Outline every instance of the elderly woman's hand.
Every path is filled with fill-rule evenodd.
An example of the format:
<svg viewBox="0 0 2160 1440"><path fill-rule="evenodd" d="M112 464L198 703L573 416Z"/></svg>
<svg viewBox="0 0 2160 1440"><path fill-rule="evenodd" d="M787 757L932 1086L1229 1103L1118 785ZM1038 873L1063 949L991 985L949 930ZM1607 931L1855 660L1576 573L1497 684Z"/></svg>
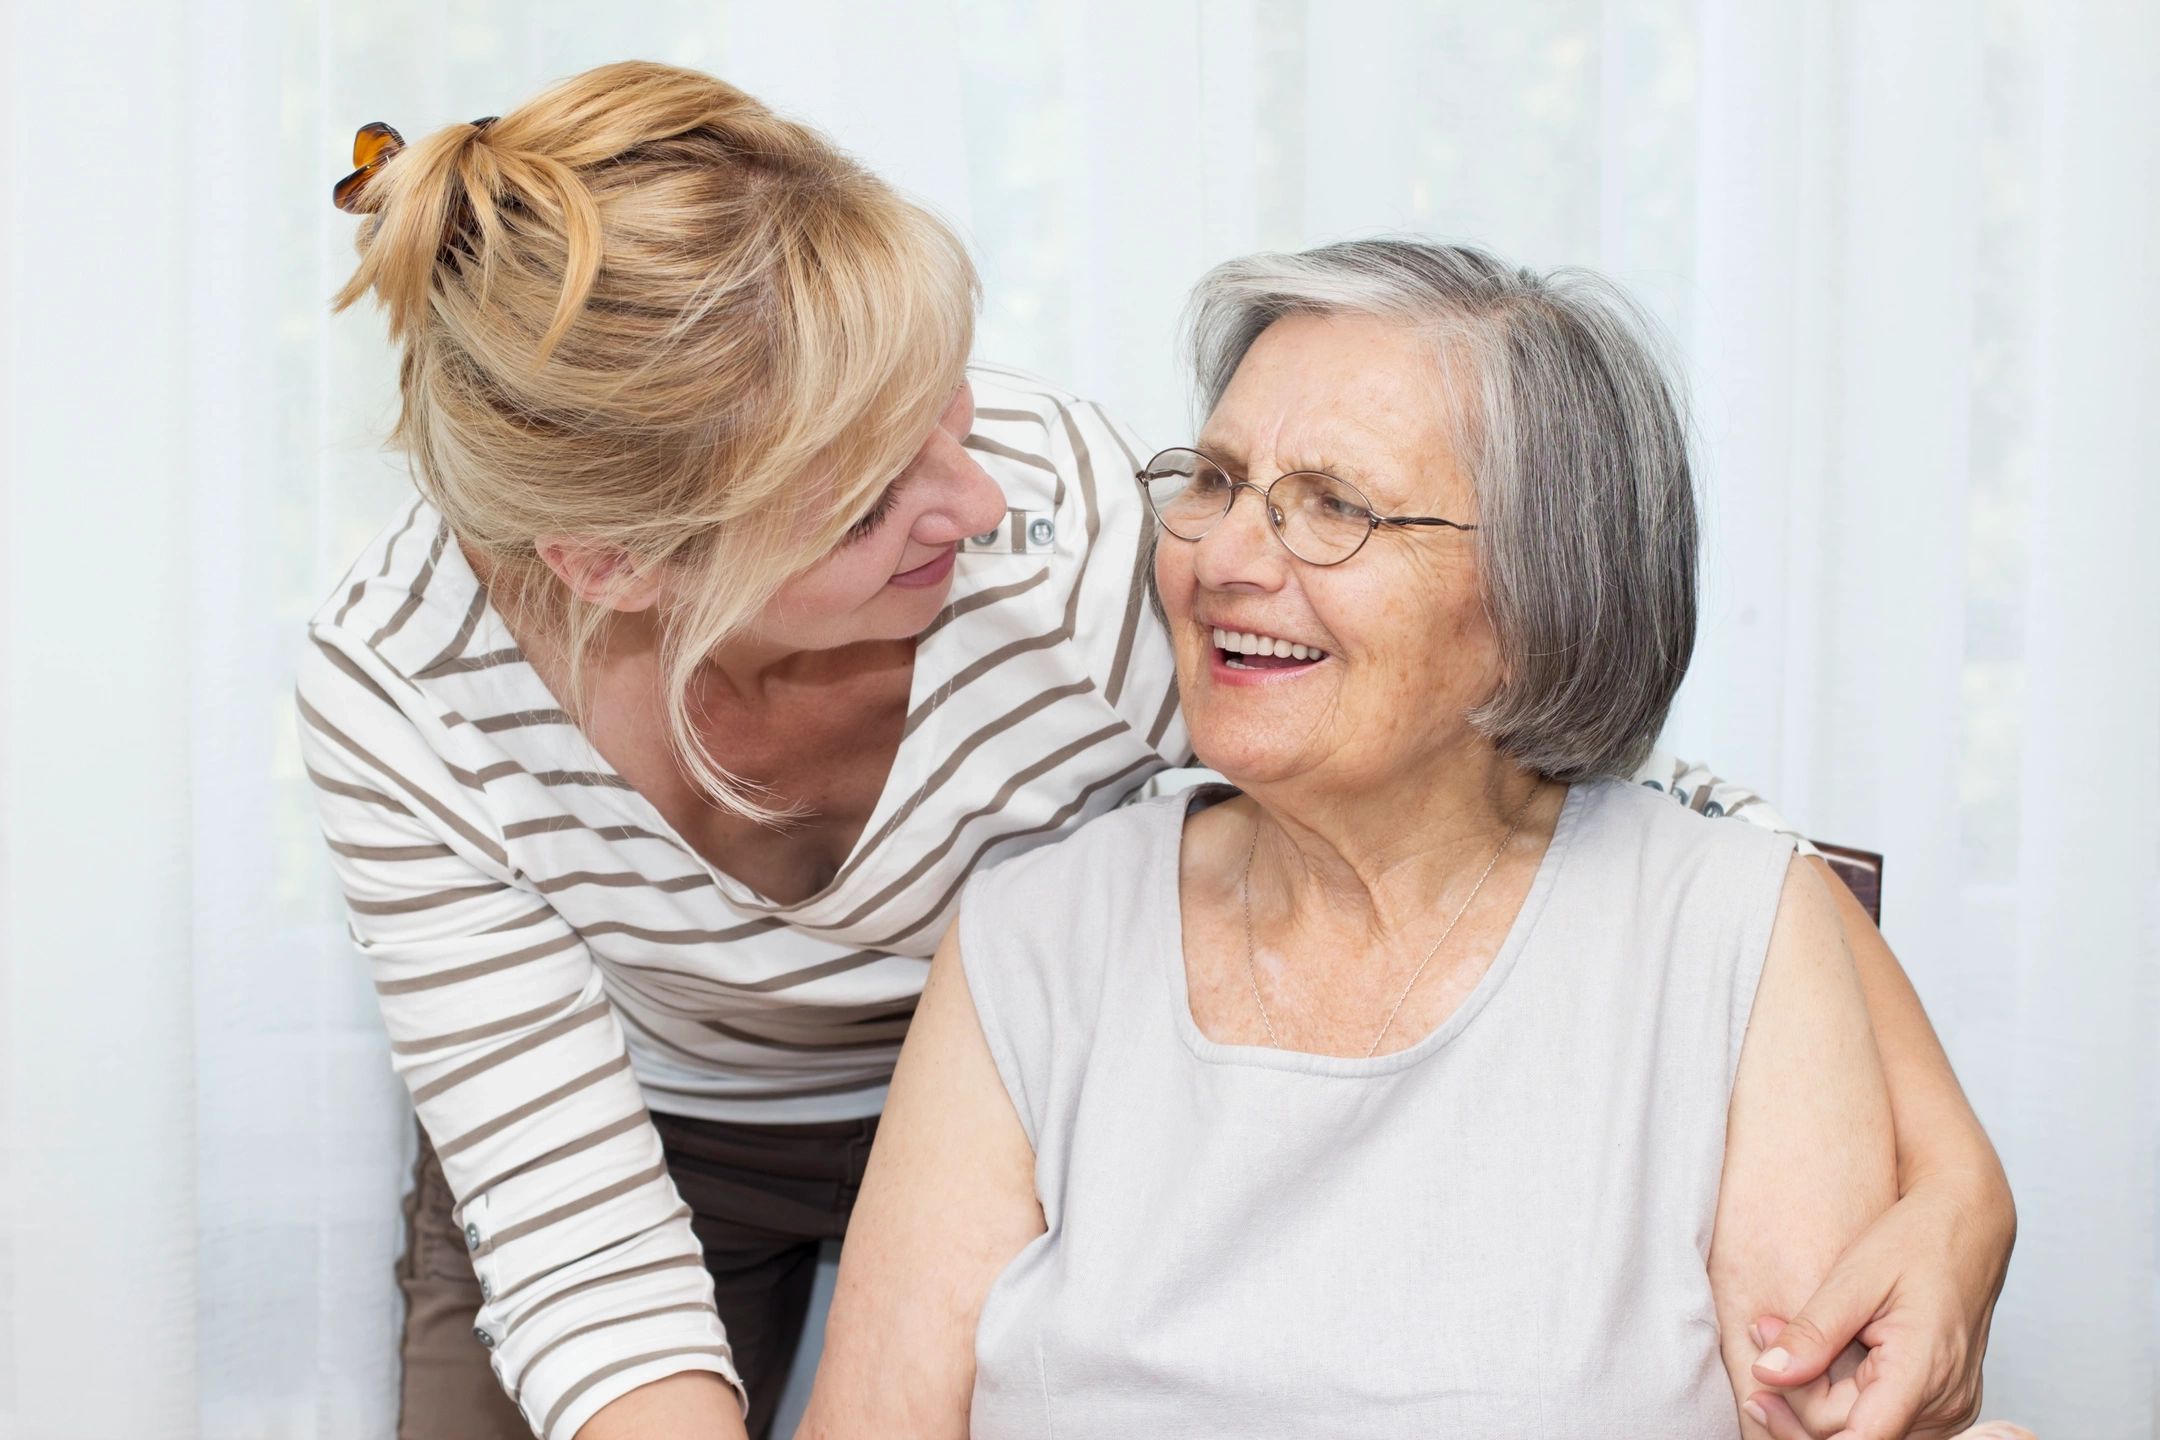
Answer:
<svg viewBox="0 0 2160 1440"><path fill-rule="evenodd" d="M1759 1343L1769 1347L1753 1374L1785 1396L1767 1390L1755 1397L1776 1440L1940 1440L1963 1432L1973 1437L2023 1431L1965 1430L1979 1417L1981 1369L1992 1312L2003 1281L2015 1229L2014 1211L1998 1177L1935 1176L1921 1179L1844 1254L1798 1315L1787 1321L1765 1316L1758 1321Z"/></svg>

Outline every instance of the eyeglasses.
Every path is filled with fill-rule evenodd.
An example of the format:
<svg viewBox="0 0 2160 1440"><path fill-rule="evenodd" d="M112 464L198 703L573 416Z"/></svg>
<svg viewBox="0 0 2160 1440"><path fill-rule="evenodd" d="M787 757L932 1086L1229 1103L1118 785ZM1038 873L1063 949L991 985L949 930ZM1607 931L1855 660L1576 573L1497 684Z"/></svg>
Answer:
<svg viewBox="0 0 2160 1440"><path fill-rule="evenodd" d="M1440 527L1469 532L1478 526L1435 517L1391 517L1375 515L1365 495L1347 482L1317 471L1286 472L1266 487L1232 479L1223 467L1196 449L1174 448L1161 451L1136 473L1159 525L1168 533L1187 542L1199 541L1229 513L1240 490L1251 489L1262 498L1263 508L1274 534L1296 558L1316 566L1335 566L1353 557L1379 528Z"/></svg>

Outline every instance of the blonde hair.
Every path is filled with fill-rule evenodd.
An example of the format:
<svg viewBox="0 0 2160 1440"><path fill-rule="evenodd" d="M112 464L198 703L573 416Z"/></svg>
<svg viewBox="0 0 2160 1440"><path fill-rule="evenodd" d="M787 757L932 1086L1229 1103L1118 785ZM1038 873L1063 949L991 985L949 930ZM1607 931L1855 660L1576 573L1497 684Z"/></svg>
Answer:
<svg viewBox="0 0 2160 1440"><path fill-rule="evenodd" d="M783 817L712 755L692 725L691 686L701 662L756 615L780 585L835 545L866 502L904 467L949 401L971 346L978 280L958 238L818 135L712 76L630 61L585 71L493 121L445 127L395 154L367 186L356 271L333 301L340 311L372 292L403 350L397 443L456 538L485 559L496 604L542 624L568 652L570 712L583 715L583 670L614 612L576 597L537 556L536 539L559 536L622 553L622 584L666 567L683 582L661 622L667 732L686 769L715 802L763 822Z"/></svg>

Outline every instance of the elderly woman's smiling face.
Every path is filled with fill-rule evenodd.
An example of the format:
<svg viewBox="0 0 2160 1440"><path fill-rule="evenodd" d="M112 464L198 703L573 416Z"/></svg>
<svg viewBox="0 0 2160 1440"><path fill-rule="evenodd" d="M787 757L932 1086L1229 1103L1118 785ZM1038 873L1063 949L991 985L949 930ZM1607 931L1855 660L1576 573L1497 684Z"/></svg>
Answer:
<svg viewBox="0 0 2160 1440"><path fill-rule="evenodd" d="M1155 572L1175 643L1183 708L1200 761L1242 785L1314 781L1346 790L1414 781L1433 764L1487 745L1463 718L1496 691L1502 675L1497 639L1481 599L1474 536L1446 528L1381 528L1346 563L1323 567L1302 562L1275 537L1256 497L1241 490L1231 512L1197 542L1161 534ZM1251 346L1206 425L1198 448L1225 465L1232 478L1264 486L1292 470L1327 472L1358 487L1379 516L1435 516L1472 524L1478 520L1471 478L1457 458L1452 406L1431 339L1399 323L1363 317L1296 315L1276 321ZM1318 660L1248 660L1221 647L1222 631L1279 640L1323 652Z"/></svg>

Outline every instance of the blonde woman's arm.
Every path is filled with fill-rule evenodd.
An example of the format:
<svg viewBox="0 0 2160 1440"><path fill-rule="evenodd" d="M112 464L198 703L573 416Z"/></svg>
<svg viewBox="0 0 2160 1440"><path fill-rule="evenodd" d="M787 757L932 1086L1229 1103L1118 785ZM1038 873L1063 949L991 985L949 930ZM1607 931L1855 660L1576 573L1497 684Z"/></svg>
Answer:
<svg viewBox="0 0 2160 1440"><path fill-rule="evenodd" d="M797 1440L960 1440L968 1434L976 1325L987 1290L1006 1265L1046 1228L1033 1183L1034 1154L992 1059L965 979L956 927L939 948L898 1066L861 1193L851 1219L814 1391Z"/></svg>
<svg viewBox="0 0 2160 1440"><path fill-rule="evenodd" d="M579 935L510 863L500 830L427 739L425 716L410 716L390 698L411 689L360 639L319 626L299 668L299 742L356 946L368 963L397 1069L443 1164L483 1296L472 1343L487 1350L496 1378L545 1440L723 1440L744 1435L737 1377L689 1215L671 1181L600 972Z"/></svg>

